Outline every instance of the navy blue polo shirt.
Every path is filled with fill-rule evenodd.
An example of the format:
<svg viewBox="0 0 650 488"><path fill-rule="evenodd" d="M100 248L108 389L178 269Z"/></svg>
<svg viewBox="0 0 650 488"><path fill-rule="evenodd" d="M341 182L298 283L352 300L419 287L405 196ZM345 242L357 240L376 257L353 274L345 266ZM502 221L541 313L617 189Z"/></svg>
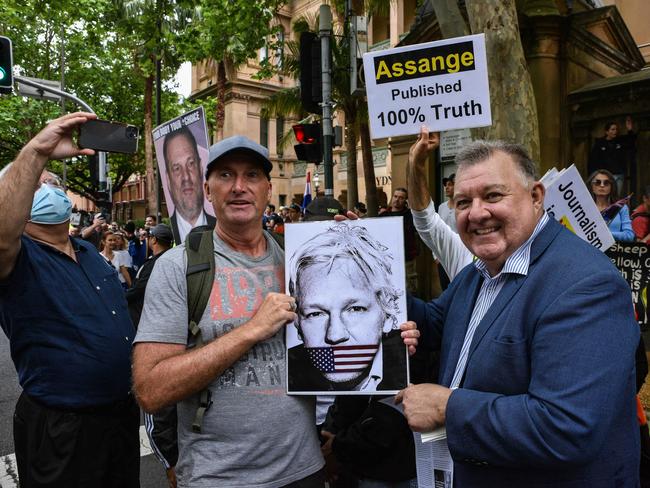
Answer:
<svg viewBox="0 0 650 488"><path fill-rule="evenodd" d="M23 235L21 239L21 248L14 270L8 278L0 283L0 325L10 341L11 354L23 390L32 398L50 407L73 408L107 405L125 399L131 387L131 368L130 357L135 330L129 317L126 300L116 272L91 244L72 238L77 262L65 254L47 245L39 243Z"/></svg>

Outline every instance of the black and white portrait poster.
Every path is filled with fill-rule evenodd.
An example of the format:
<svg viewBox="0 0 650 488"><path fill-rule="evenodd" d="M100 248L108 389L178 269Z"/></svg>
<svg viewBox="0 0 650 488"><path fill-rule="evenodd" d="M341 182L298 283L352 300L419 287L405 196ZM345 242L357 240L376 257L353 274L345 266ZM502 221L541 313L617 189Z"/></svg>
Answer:
<svg viewBox="0 0 650 488"><path fill-rule="evenodd" d="M153 131L154 146L166 203L176 244L181 244L192 228L205 225L214 226L215 222L214 211L204 194L203 186L209 151L206 121L203 107L199 107L156 127Z"/></svg>
<svg viewBox="0 0 650 488"><path fill-rule="evenodd" d="M289 224L285 228L285 279L287 292L296 299L298 320L287 326L287 390L289 394L393 394L408 385L408 359L399 328L406 318L405 274L402 217L337 222L329 221Z"/></svg>

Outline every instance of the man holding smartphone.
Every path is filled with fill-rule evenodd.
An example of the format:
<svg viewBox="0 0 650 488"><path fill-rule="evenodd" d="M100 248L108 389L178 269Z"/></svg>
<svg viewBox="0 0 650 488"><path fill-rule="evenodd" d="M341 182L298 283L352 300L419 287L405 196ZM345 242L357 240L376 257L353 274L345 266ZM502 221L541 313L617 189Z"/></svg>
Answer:
<svg viewBox="0 0 650 488"><path fill-rule="evenodd" d="M103 234L109 227L107 223L105 218L102 213L95 213L92 224L82 229L81 234L80 233L81 238L92 243L99 251L102 238Z"/></svg>
<svg viewBox="0 0 650 488"><path fill-rule="evenodd" d="M78 112L55 119L23 147L14 162L0 172L0 325L10 341L11 354L23 389L14 413L14 439L20 486L24 488L63 486L98 486L114 488L139 488L139 409L131 394L131 346L135 331L130 319L125 298L115 270L99 255L91 244L68 236L72 205L56 176L44 169L48 160L93 154L94 150L77 148L72 139L73 131L88 120L96 118L94 114Z"/></svg>

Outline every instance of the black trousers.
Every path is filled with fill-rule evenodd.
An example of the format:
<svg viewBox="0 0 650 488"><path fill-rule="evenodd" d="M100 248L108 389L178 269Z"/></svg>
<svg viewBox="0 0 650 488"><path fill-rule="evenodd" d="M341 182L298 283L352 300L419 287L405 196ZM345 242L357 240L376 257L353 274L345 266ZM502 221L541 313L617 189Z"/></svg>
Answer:
<svg viewBox="0 0 650 488"><path fill-rule="evenodd" d="M281 488L325 488L325 479L326 477L325 468L322 469L311 475L307 476L307 477L284 486Z"/></svg>
<svg viewBox="0 0 650 488"><path fill-rule="evenodd" d="M139 488L140 453L139 448L139 409L132 397L111 406L72 412L49 408L36 402L23 393L17 402L14 418L14 439L19 478L21 488Z"/></svg>

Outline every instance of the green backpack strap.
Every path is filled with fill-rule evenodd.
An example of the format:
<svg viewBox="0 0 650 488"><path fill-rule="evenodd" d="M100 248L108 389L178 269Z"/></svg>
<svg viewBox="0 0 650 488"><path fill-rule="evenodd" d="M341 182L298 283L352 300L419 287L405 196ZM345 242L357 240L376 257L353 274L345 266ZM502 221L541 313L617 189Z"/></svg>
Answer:
<svg viewBox="0 0 650 488"><path fill-rule="evenodd" d="M266 230L264 230L265 233L270 236L273 240L277 242L280 247L284 250L284 244L285 244L283 235L274 232L270 232Z"/></svg>
<svg viewBox="0 0 650 488"><path fill-rule="evenodd" d="M194 338L194 347L201 347L203 343L199 322L208 303L214 280L215 270L213 235L212 229L198 232L190 232L186 238L185 244L187 257L187 268L186 272L187 288L188 320L189 337ZM200 392L199 404L192 427L193 432L200 433L204 415L212 404L210 389L206 389Z"/></svg>
<svg viewBox="0 0 650 488"><path fill-rule="evenodd" d="M185 244L187 257L187 268L186 272L187 288L188 320L189 337L194 338L195 347L201 347L203 343L199 323L208 303L214 280L215 272L214 246L213 239L213 229L201 231L194 230L187 235ZM192 431L200 434L204 416L212 404L210 389L206 389L200 392L199 403L192 426ZM284 250L284 237L279 234L267 232L280 246Z"/></svg>

